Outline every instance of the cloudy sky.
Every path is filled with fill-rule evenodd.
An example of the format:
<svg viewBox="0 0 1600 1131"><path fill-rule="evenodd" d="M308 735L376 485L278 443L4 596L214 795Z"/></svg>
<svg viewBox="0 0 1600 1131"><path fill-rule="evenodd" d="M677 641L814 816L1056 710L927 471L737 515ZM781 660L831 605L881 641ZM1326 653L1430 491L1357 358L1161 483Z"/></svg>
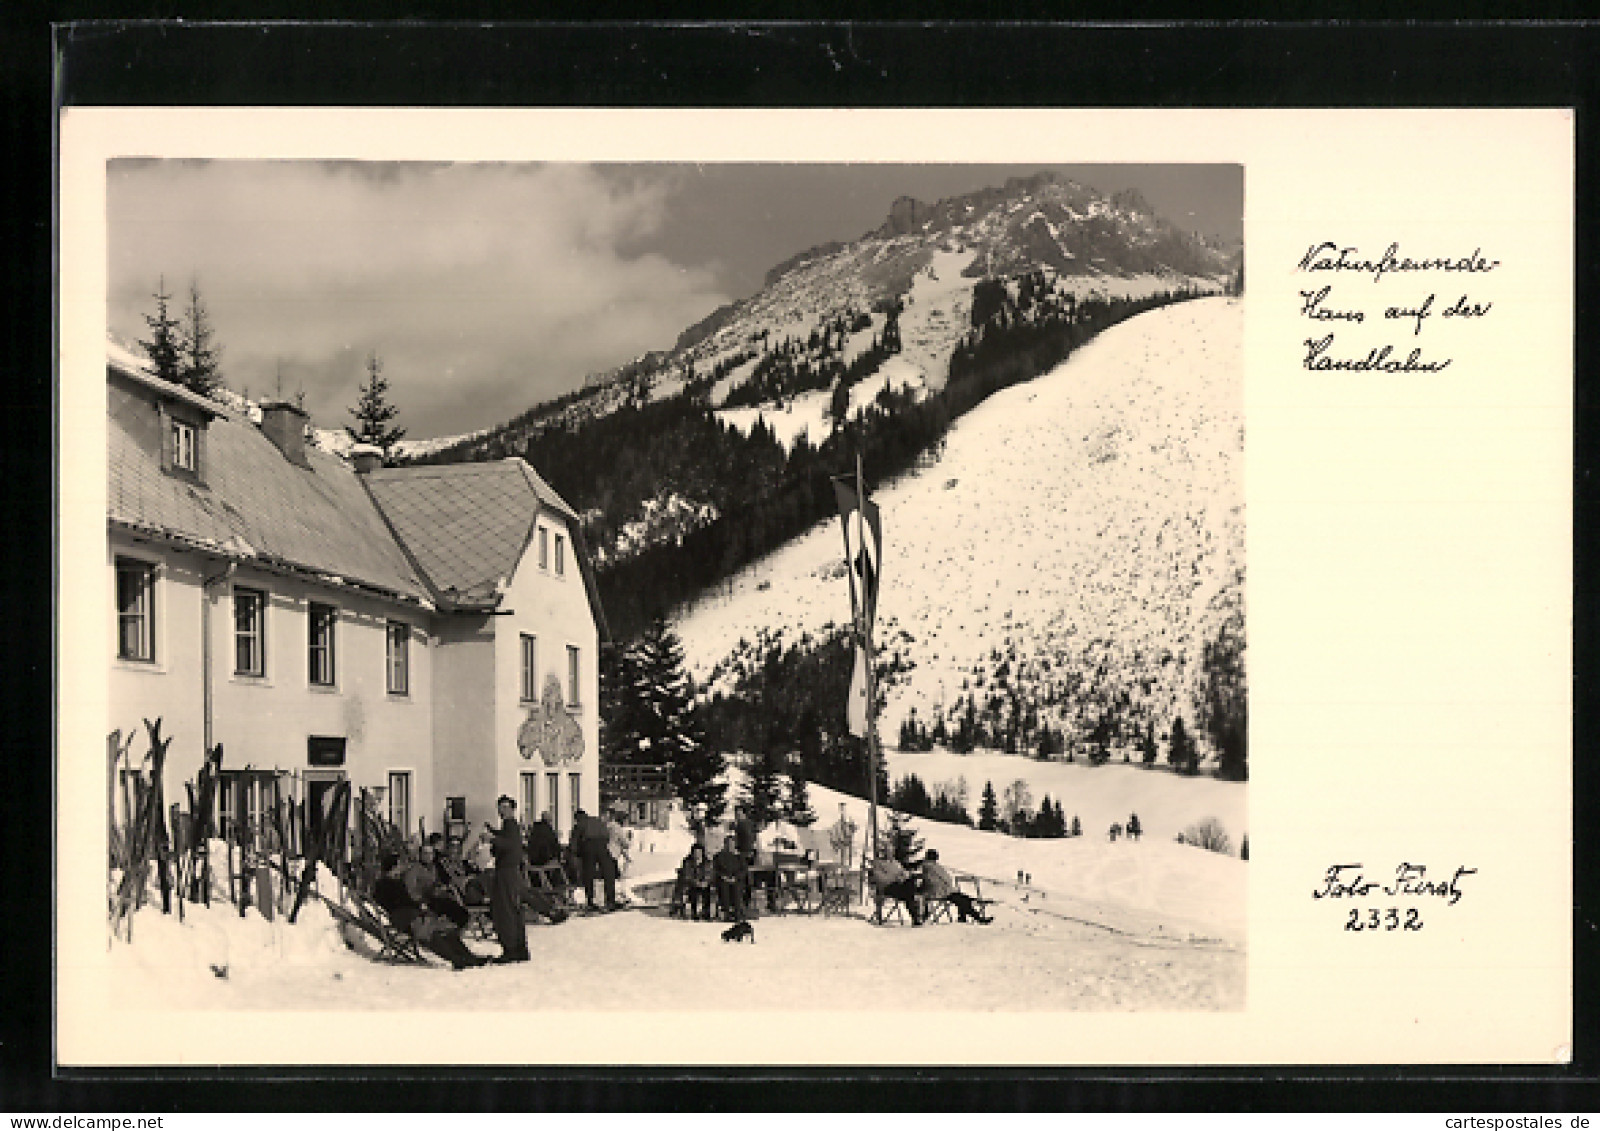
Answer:
<svg viewBox="0 0 1600 1131"><path fill-rule="evenodd" d="M307 408L323 428L348 424L368 353L377 352L410 438L446 435L496 424L644 351L669 347L682 329L724 303L756 291L767 269L803 249L830 240L850 240L881 224L894 197L908 194L928 202L1050 168L1107 192L1136 186L1169 221L1210 235L1241 236L1243 175L1237 166L727 165L413 164L344 162L117 160L108 167L109 329L127 340L142 338L159 282L181 297L197 281L215 328L227 384L256 396L305 391Z"/></svg>

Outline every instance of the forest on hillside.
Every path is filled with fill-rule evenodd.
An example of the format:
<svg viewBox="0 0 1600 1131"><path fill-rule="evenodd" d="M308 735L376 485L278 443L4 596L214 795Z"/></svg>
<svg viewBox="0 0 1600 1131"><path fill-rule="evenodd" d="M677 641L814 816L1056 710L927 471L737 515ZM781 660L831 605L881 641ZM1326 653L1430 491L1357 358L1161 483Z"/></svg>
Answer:
<svg viewBox="0 0 1600 1131"><path fill-rule="evenodd" d="M985 279L975 284L972 326L950 358L948 380L936 393L887 388L849 421L838 420L822 444L800 436L787 450L763 421L746 433L719 420L710 393L722 373L692 374L681 391L658 400L646 399L641 373L630 375L636 390L620 408L600 416L572 419L538 430L505 428L460 448L436 452L418 462L456 462L466 459L525 458L584 518L586 540L596 551L597 582L610 629L619 643L634 640L651 621L714 587L836 511L830 477L851 472L859 454L869 487L909 471L938 448L952 422L997 391L1052 369L1095 334L1137 313L1198 295L1187 287L1137 299L1079 299L1058 290L1042 271L1011 280ZM675 497L703 505L698 518L621 554L613 551L624 528L652 504ZM888 326L861 363L825 367L834 383L852 383L893 354L897 341ZM787 351L758 371L764 383L782 383L791 394L798 363ZM813 379L818 367L807 367L803 376Z"/></svg>

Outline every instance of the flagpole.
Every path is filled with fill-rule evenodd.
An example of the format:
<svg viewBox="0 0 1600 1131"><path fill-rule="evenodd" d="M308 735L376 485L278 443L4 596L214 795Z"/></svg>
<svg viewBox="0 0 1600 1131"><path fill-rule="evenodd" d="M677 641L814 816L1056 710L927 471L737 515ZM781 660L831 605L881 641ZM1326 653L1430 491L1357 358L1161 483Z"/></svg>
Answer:
<svg viewBox="0 0 1600 1131"><path fill-rule="evenodd" d="M866 717L867 735L869 803L869 827L872 855L876 859L879 849L878 823L877 772L879 762L878 735L876 725L876 705L873 646L871 636L871 624L865 592L862 601L863 614L858 629L865 658L865 680L867 699ZM860 505L866 501L860 449L856 454L857 498Z"/></svg>

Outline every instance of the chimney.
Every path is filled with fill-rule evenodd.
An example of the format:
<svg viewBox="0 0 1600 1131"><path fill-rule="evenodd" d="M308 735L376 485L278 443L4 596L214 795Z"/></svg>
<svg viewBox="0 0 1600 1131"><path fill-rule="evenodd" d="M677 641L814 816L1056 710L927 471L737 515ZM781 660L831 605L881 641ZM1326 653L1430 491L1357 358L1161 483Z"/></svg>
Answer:
<svg viewBox="0 0 1600 1131"><path fill-rule="evenodd" d="M384 454L382 449L375 445L364 443L356 443L349 451L349 457L355 471L358 475L366 475L381 466Z"/></svg>
<svg viewBox="0 0 1600 1131"><path fill-rule="evenodd" d="M261 430L279 449L290 462L301 467L309 467L305 454L305 430L309 415L292 402L276 400L262 402L260 408L262 415Z"/></svg>

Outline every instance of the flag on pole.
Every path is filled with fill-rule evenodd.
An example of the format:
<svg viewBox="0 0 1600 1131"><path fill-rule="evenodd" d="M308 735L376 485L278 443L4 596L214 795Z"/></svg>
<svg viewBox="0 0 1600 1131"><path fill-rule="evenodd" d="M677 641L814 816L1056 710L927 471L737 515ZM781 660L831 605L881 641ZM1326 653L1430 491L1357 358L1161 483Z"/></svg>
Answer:
<svg viewBox="0 0 1600 1131"><path fill-rule="evenodd" d="M867 660L864 648L858 643L854 650L854 664L847 705L847 722L850 733L858 737L867 737L869 723L868 706Z"/></svg>
<svg viewBox="0 0 1600 1131"><path fill-rule="evenodd" d="M881 522L877 505L858 494L855 486L836 477L833 482L844 528L845 556L850 582L852 609L858 630L864 636L870 633L874 621L880 576L882 544Z"/></svg>

